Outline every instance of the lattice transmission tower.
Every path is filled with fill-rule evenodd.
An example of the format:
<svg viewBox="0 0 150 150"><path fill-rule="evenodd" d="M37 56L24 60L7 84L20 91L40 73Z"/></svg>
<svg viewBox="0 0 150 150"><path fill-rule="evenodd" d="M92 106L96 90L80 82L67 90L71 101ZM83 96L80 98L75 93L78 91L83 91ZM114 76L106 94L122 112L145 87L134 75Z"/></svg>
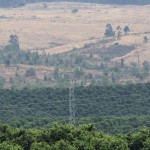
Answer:
<svg viewBox="0 0 150 150"><path fill-rule="evenodd" d="M74 88L74 80L73 65L73 59L71 54L71 66L70 64L71 70L70 80L69 93L69 118L70 124L75 124L75 103Z"/></svg>

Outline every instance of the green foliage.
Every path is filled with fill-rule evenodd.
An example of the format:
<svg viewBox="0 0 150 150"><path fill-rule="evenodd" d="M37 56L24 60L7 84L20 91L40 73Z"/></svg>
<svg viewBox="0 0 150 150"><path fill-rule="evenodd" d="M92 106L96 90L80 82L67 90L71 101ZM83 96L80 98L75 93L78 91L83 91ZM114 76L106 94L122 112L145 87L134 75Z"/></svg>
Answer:
<svg viewBox="0 0 150 150"><path fill-rule="evenodd" d="M35 76L36 76L36 70L34 68L30 68L26 70L26 75L25 73L26 77Z"/></svg>
<svg viewBox="0 0 150 150"><path fill-rule="evenodd" d="M31 146L30 150L42 150L40 149L45 150L51 150L52 148L48 143L44 142L41 142L37 143L39 142L34 142Z"/></svg>
<svg viewBox="0 0 150 150"><path fill-rule="evenodd" d="M107 73L104 73L102 76L101 81L98 83L102 86L107 86L111 84L110 81L110 80Z"/></svg>
<svg viewBox="0 0 150 150"><path fill-rule="evenodd" d="M96 82L88 81L83 83L86 85L91 83L97 85L100 81L104 85L108 85L127 81L123 79L135 79L137 78L142 80L147 79L149 74L149 70L145 71L147 67L145 63L140 69L138 66L127 66L122 59L117 65L116 63L108 64L110 60L116 57L120 57L130 52L134 49L134 46L116 45L110 46L106 48L100 49L95 45L91 44L85 49L90 49L86 55L74 53L73 61L74 65L73 69L75 78L79 84L81 79L84 80L92 79ZM52 56L44 54L39 55L38 52L32 53L31 52L7 50L4 50L0 51L0 64L5 64L8 68L15 64L39 65L42 66L50 66L55 68L53 73L51 76L46 73L43 78L44 79L39 81L36 77L35 73L31 73L27 70L26 77L22 77L18 73L17 78L13 76L13 81L11 78L10 86L14 86L17 88L23 87L27 85L30 80L25 78L32 75L31 86L37 86L35 87L41 86L54 86L54 85L51 81L57 82L55 85L57 87L67 87L69 84L64 82L59 84L56 80L63 81L70 79L70 75L65 75L65 73L70 67L70 53L54 55ZM99 60L100 58L101 65L97 63L93 62L95 56L95 52ZM105 73L106 69L109 74L110 75L106 77L99 74ZM99 43L106 43L110 40L104 40ZM62 68L59 72L58 66ZM4 84L4 87L9 86L6 84ZM93 53L93 57L90 56L91 53ZM43 82L47 80L49 82ZM35 84L35 80L37 81ZM7 81L7 77L6 78Z"/></svg>
<svg viewBox="0 0 150 150"><path fill-rule="evenodd" d="M111 24L107 24L106 27L104 35L107 37L110 37L115 35L115 34L112 28Z"/></svg>
<svg viewBox="0 0 150 150"><path fill-rule="evenodd" d="M149 138L144 142L144 146L142 150L149 150L150 148L150 138Z"/></svg>
<svg viewBox="0 0 150 150"><path fill-rule="evenodd" d="M75 69L74 74L75 78L79 78L77 79L81 78L82 75L84 75L84 71L83 68L79 67Z"/></svg>
<svg viewBox="0 0 150 150"><path fill-rule="evenodd" d="M149 140L150 135L150 131L146 129L142 129L144 130L140 130L138 133L131 135L129 134L130 139L128 139L130 149L133 150L131 149L136 150L140 150L144 148L144 145L147 140L148 138ZM145 146L146 148L146 145Z"/></svg>
<svg viewBox="0 0 150 150"><path fill-rule="evenodd" d="M84 59L82 55L80 55L75 58L75 62L77 65L81 64Z"/></svg>
<svg viewBox="0 0 150 150"><path fill-rule="evenodd" d="M102 57L104 61L109 62L111 60L111 56L108 54L104 54Z"/></svg>
<svg viewBox="0 0 150 150"><path fill-rule="evenodd" d="M150 68L150 66L149 62L145 61L144 60L143 67L144 71L149 72Z"/></svg>
<svg viewBox="0 0 150 150"><path fill-rule="evenodd" d="M121 59L121 63L120 61L122 67L124 67L125 63L125 60L123 59Z"/></svg>
<svg viewBox="0 0 150 150"><path fill-rule="evenodd" d="M76 8L75 8L71 10L72 14L76 14L79 10Z"/></svg>
<svg viewBox="0 0 150 150"><path fill-rule="evenodd" d="M0 51L0 63L2 64L6 64L8 66L11 64L21 64L36 65L44 63L42 64L45 65L50 65L43 62L42 61L43 57L45 58L43 59L47 59L47 56L43 56L44 55L39 56L38 53L33 53L22 51L12 51L14 50L9 51L5 49L5 50Z"/></svg>
<svg viewBox="0 0 150 150"><path fill-rule="evenodd" d="M2 77L0 77L0 88L3 88L5 83L5 79Z"/></svg>
<svg viewBox="0 0 150 150"><path fill-rule="evenodd" d="M93 79L93 74L92 73L88 73L85 77L87 79Z"/></svg>
<svg viewBox="0 0 150 150"><path fill-rule="evenodd" d="M142 129L135 133L123 134L114 136L109 134L101 133L103 132L98 132L93 125L84 125L76 127L71 125L56 125L51 128L47 129L20 129L18 128L14 129L4 125L0 125L0 132L2 136L3 134L3 141L0 142L0 149L5 150L60 150L149 150L150 134L150 130L148 129Z"/></svg>
<svg viewBox="0 0 150 150"><path fill-rule="evenodd" d="M128 26L125 26L124 29L124 33L127 34L131 31L130 30Z"/></svg>
<svg viewBox="0 0 150 150"><path fill-rule="evenodd" d="M60 140L56 142L53 146L52 150L78 150L73 146L67 141L64 140Z"/></svg>
<svg viewBox="0 0 150 150"><path fill-rule="evenodd" d="M145 43L149 42L148 41L148 37L146 36L144 36L143 41Z"/></svg>
<svg viewBox="0 0 150 150"><path fill-rule="evenodd" d="M59 68L57 66L54 71L54 77L55 79L59 79L60 72L59 74Z"/></svg>
<svg viewBox="0 0 150 150"><path fill-rule="evenodd" d="M21 146L12 144L8 142L2 142L4 143L0 143L0 149L3 150L23 150L23 148Z"/></svg>
<svg viewBox="0 0 150 150"><path fill-rule="evenodd" d="M10 61L11 60L7 59L5 61L4 59L4 63L6 66L10 66Z"/></svg>
<svg viewBox="0 0 150 150"><path fill-rule="evenodd" d="M76 117L99 116L107 116L112 115L116 116L127 115L150 115L149 109L149 105L150 92L149 94L150 87L150 83L133 85L135 84L110 86L105 84L109 84L108 80L104 80L103 83L105 86L97 86L81 87L75 88L76 110ZM25 88L20 90L12 89L0 89L0 117L1 121L13 120L17 118L24 119L30 118L30 116L37 118L42 118L42 117L46 118L55 117L68 117L68 107L69 89L65 88L55 88L57 89L49 88L37 88L35 89Z"/></svg>
<svg viewBox="0 0 150 150"><path fill-rule="evenodd" d="M8 51L19 51L20 49L18 36L16 35L10 35L10 38L8 42L8 43L7 47L6 45L4 49Z"/></svg>

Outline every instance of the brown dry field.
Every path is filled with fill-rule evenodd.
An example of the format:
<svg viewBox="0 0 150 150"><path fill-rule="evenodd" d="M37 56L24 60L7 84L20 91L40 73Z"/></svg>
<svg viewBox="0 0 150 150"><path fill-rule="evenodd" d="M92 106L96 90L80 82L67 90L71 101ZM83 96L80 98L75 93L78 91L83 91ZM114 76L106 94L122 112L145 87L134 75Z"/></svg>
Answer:
<svg viewBox="0 0 150 150"><path fill-rule="evenodd" d="M69 3L63 2L61 3L46 3L47 7L45 10L43 3L34 4L30 4L20 8L6 9L0 9L0 46L6 45L10 34L17 34L19 37L21 48L24 50L31 50L33 51L38 50L40 54L44 49L46 53L53 54L62 53L73 49L83 47L87 43L92 43L99 39L103 38L104 34L105 27L107 23L111 23L114 29L119 25L123 28L127 24L130 28L132 33L139 33L150 32L150 5L144 6L126 6L108 5L77 3ZM143 44L143 35L128 35L130 36L123 37L119 42L127 45L138 44L137 50L141 51L140 52L140 56L141 62L146 59L146 60L150 60L150 54L149 50L150 44ZM130 54L124 56L129 62L136 59L136 51L134 51ZM77 14L72 14L71 10L76 7L79 11ZM150 38L150 34L146 36ZM119 57L114 60L120 59Z"/></svg>
<svg viewBox="0 0 150 150"><path fill-rule="evenodd" d="M146 35L150 38L150 34L145 34L134 35L134 33L141 33L150 32L150 5L144 6L128 6L106 5L95 4L75 3L46 3L48 7L45 10L43 3L36 4L30 4L20 8L6 9L0 9L0 46L3 46L7 44L10 34L17 34L19 38L21 49L26 50L31 50L33 53L36 49L40 53L44 51L49 54L54 54L66 52L71 50L74 48L80 48L89 43L96 43L104 37L105 25L110 22L115 30L119 24L122 28L127 25L131 28L131 34L127 36L123 36L120 41L116 41L121 44L126 45L137 45L137 48L133 51L122 57L125 58L128 63L133 61L137 62L137 52L139 52L139 58L141 63L145 60L150 61L150 42L143 44L143 37ZM0 76L5 76L5 78L8 83L5 87L10 87L9 81L10 77L15 77L16 71L20 76L24 77L26 70L32 66L22 65L18 65L20 70L17 70L17 66L7 67L3 65L0 65ZM33 66L36 70L38 79L43 80L44 73L53 73L54 69L53 67ZM80 11L76 14L72 14L70 10L76 8ZM114 44L114 42L106 44L108 46ZM121 58L115 58L114 61L120 60ZM30 82L33 82L32 78Z"/></svg>

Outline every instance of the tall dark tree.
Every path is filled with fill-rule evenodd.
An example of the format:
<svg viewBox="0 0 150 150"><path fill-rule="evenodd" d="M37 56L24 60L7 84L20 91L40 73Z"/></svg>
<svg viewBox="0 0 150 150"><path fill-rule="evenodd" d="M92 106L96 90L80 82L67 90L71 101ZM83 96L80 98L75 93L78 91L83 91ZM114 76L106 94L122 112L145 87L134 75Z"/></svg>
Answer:
<svg viewBox="0 0 150 150"><path fill-rule="evenodd" d="M120 40L121 38L122 33L121 28L120 26L117 26L116 37L117 35L117 40Z"/></svg>
<svg viewBox="0 0 150 150"><path fill-rule="evenodd" d="M13 48L15 49L13 50L19 50L20 49L18 36L16 35L10 35L10 40L8 41L12 47Z"/></svg>
<svg viewBox="0 0 150 150"><path fill-rule="evenodd" d="M110 37L115 35L114 30L113 32L112 25L111 24L107 24L106 27L104 35L107 37Z"/></svg>
<svg viewBox="0 0 150 150"><path fill-rule="evenodd" d="M125 26L124 29L124 33L127 34L131 31L130 30L128 26Z"/></svg>
<svg viewBox="0 0 150 150"><path fill-rule="evenodd" d="M144 36L143 41L145 43L149 42L148 41L148 37L146 36Z"/></svg>
<svg viewBox="0 0 150 150"><path fill-rule="evenodd" d="M10 40L9 38L8 44L5 48L5 50L18 51L20 50L19 41L19 39L17 35L10 35Z"/></svg>

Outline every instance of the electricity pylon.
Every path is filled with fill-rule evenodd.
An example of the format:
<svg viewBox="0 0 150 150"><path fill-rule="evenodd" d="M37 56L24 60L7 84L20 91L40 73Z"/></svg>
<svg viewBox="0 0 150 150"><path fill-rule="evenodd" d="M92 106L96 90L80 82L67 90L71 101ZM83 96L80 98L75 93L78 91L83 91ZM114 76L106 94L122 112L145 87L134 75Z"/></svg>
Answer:
<svg viewBox="0 0 150 150"><path fill-rule="evenodd" d="M69 94L69 118L70 124L75 124L75 104L74 89L74 78L73 69L73 65L72 54L71 56L71 67L70 65L71 69L71 75L70 79Z"/></svg>

